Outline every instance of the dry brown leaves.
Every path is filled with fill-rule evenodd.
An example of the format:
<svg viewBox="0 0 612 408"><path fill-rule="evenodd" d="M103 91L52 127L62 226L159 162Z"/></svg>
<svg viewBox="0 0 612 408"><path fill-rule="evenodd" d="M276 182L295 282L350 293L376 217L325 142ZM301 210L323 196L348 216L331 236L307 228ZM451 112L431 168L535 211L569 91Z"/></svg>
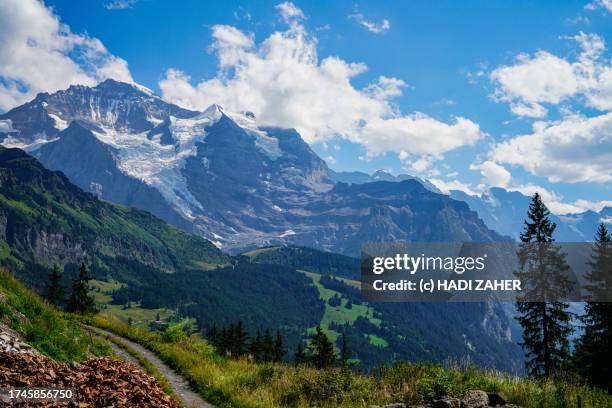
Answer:
<svg viewBox="0 0 612 408"><path fill-rule="evenodd" d="M114 360L108 357L89 360L81 365L70 365L54 361L44 356L31 354L7 352L0 352L0 388L23 387L71 388L75 390L77 395L72 402L51 403L22 403L11 405L17 407L112 407L118 408L123 407L180 408L179 404L167 395L157 381L138 367L130 363L119 360Z"/></svg>

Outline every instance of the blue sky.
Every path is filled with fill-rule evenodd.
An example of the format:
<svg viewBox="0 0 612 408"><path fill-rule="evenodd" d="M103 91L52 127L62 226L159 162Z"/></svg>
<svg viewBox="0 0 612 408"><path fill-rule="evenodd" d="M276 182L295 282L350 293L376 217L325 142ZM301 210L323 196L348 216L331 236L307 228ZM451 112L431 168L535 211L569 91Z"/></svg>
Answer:
<svg viewBox="0 0 612 408"><path fill-rule="evenodd" d="M144 0L89 1L46 1L47 13L65 24L78 45L62 53L78 65L85 65L80 38L97 39L103 44L96 61L128 63L95 68L95 75L82 67L85 80L74 73L69 82L84 82L109 76L128 77L176 103L199 109L213 100L231 109L253 109L263 122L297 128L333 169L372 172L379 169L415 174L434 180L441 188L459 188L478 194L495 185L528 193L541 190L553 210L560 213L600 207L612 197L612 75L609 44L612 39L612 1L389 1L383 2L321 1L285 3L282 7L278 1L225 1L221 2ZM34 79L12 76L0 63L0 85L15 81L28 90L47 90ZM0 105L7 110L11 101Z"/></svg>

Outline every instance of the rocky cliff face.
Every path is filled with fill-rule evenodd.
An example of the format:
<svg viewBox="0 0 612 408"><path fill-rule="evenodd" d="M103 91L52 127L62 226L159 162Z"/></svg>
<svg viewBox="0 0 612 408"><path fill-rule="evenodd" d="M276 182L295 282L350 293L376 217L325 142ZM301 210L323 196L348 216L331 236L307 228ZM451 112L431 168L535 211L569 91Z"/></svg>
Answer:
<svg viewBox="0 0 612 408"><path fill-rule="evenodd" d="M363 241L415 240L419 241L472 240L489 241L501 238L491 231L464 205L439 194L424 182L408 177L394 178L382 172L367 178L331 172L295 130L260 126L251 112L230 113L215 105L202 112L189 111L167 103L142 87L108 80L93 88L75 86L51 95L41 94L31 102L0 116L10 131L0 135L3 145L27 148L48 168L62 171L78 186L106 200L144 209L179 227L202 235L226 250L237 251L246 246L274 244L301 244L355 255ZM366 183L349 185L336 182L344 179Z"/></svg>

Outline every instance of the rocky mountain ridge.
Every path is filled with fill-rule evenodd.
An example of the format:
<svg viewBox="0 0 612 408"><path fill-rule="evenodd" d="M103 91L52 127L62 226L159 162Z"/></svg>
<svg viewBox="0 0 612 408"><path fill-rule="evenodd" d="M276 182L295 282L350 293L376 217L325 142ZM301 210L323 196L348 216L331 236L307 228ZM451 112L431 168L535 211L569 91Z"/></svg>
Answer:
<svg viewBox="0 0 612 408"><path fill-rule="evenodd" d="M502 238L489 230L468 207L434 191L424 181L409 177L395 178L382 172L369 178L365 184L346 184L338 181L342 176L331 171L294 130L260 126L251 112L231 113L214 104L203 112L190 111L165 102L151 92L138 86L108 80L93 88L74 86L54 94L40 94L31 102L0 115L5 132L0 134L2 144L26 149L50 169L62 171L75 184L103 199L147 210L168 222L206 237L223 249L237 252L249 247L273 244L296 244L356 255L362 242L376 240L418 240L422 241L469 240L493 241Z"/></svg>

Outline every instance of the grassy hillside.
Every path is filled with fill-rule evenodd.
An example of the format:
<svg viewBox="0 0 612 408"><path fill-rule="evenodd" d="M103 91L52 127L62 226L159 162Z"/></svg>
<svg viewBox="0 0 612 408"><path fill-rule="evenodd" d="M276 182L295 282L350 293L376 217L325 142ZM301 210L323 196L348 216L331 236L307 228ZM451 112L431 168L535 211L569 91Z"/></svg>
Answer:
<svg viewBox="0 0 612 408"><path fill-rule="evenodd" d="M46 355L54 359L62 361L80 361L91 355L106 355L110 354L109 344L91 336L80 328L80 325L62 313L49 306L35 294L28 290L4 269L0 269L0 322L23 336L26 342Z"/></svg>
<svg viewBox="0 0 612 408"><path fill-rule="evenodd" d="M372 404L402 402L411 405L426 403L443 396L461 397L467 390L480 389L493 392L502 392L510 402L529 408L565 408L573 405L579 394L585 407L606 408L612 405L612 397L603 391L593 389L574 380L540 381L519 378L493 371L484 371L471 368L443 367L425 363L402 363L381 368L379 376L375 377L339 369L318 370L305 366L295 367L290 365L269 363L257 364L246 358L235 360L219 356L209 344L196 335L178 334L170 329L172 335L161 332L152 333L117 322L96 317L92 323L139 343L152 350L189 380L204 398L220 407L366 407Z"/></svg>
<svg viewBox="0 0 612 408"><path fill-rule="evenodd" d="M62 173L48 171L35 159L18 149L7 149L0 146L0 264L10 268L31 285L40 285L40 276L48 272L50 265L56 263L67 266L68 273L72 272L80 262L86 260L92 267L92 272L96 277L113 278L124 282L139 281L151 270L163 272L175 272L181 270L202 269L203 265L224 265L229 259L210 242L195 235L186 233L167 224L146 212L116 205L101 201L70 183Z"/></svg>

